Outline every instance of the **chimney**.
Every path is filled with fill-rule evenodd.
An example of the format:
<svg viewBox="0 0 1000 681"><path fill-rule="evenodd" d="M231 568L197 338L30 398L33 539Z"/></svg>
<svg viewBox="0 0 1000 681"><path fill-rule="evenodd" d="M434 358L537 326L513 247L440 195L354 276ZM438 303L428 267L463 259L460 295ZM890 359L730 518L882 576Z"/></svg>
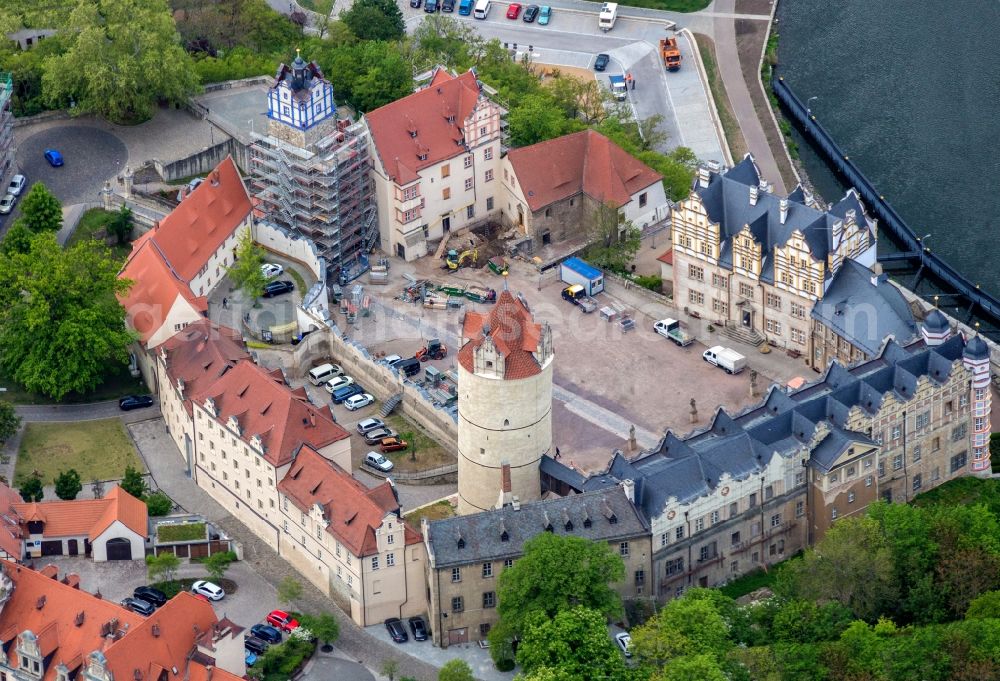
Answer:
<svg viewBox="0 0 1000 681"><path fill-rule="evenodd" d="M780 223L784 225L787 218L788 210L788 198L782 198L779 205L780 207Z"/></svg>
<svg viewBox="0 0 1000 681"><path fill-rule="evenodd" d="M85 616L85 611L80 611L75 615L74 626L78 627L82 626L85 620L86 614Z"/></svg>
<svg viewBox="0 0 1000 681"><path fill-rule="evenodd" d="M757 186L751 186L749 189L749 202L751 206L755 206L757 202L759 189Z"/></svg>
<svg viewBox="0 0 1000 681"><path fill-rule="evenodd" d="M842 239L843 235L843 221L839 219L835 219L833 223L832 228L832 232L833 240L835 245L839 245Z"/></svg>
<svg viewBox="0 0 1000 681"><path fill-rule="evenodd" d="M519 511L521 507L519 497L513 495L512 500L512 507L514 511Z"/></svg>
<svg viewBox="0 0 1000 681"><path fill-rule="evenodd" d="M759 190L762 192L767 192L769 189L769 185L767 181L763 179L760 179L759 184Z"/></svg>
<svg viewBox="0 0 1000 681"><path fill-rule="evenodd" d="M856 220L857 216L856 210L852 208L846 211L846 220L848 225L856 224Z"/></svg>
<svg viewBox="0 0 1000 681"><path fill-rule="evenodd" d="M699 166L698 171L699 183L699 187L703 188L707 188L709 186L710 176L710 172L708 168L704 166Z"/></svg>
<svg viewBox="0 0 1000 681"><path fill-rule="evenodd" d="M501 479L502 491L505 493L509 493L512 491L511 472L510 464L507 462L503 462L501 468Z"/></svg>
<svg viewBox="0 0 1000 681"><path fill-rule="evenodd" d="M620 482L621 486L624 489L626 496L631 503L635 503L635 481L631 479L627 479Z"/></svg>
<svg viewBox="0 0 1000 681"><path fill-rule="evenodd" d="M154 638L158 638L160 635L160 628L158 624L153 624L151 628L151 633Z"/></svg>

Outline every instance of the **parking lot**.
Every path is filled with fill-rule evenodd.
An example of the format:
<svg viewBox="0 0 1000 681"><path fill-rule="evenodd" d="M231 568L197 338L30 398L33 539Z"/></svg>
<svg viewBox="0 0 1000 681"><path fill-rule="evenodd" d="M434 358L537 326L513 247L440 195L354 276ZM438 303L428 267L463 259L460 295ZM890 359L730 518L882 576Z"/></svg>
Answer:
<svg viewBox="0 0 1000 681"><path fill-rule="evenodd" d="M483 681L508 681L515 676L515 672L501 672L495 669L488 649L480 648L478 643L471 643L452 645L445 649L435 647L430 639L419 642L414 640L407 625L408 641L400 644L394 643L388 633L383 623L364 628L366 633L399 649L401 654L407 654L423 660L439 668L452 659L459 658L465 660L470 666L476 679Z"/></svg>

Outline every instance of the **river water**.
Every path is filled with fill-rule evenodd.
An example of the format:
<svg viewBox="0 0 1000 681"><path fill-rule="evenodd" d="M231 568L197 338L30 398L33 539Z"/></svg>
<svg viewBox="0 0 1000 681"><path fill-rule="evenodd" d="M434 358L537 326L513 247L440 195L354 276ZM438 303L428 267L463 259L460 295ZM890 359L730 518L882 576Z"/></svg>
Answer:
<svg viewBox="0 0 1000 681"><path fill-rule="evenodd" d="M778 11L779 71L802 101L816 97L809 105L814 115L918 235L930 234L925 243L973 281L1000 295L1000 0L781 0ZM815 187L827 202L837 199L844 190L811 150L800 144L803 163Z"/></svg>

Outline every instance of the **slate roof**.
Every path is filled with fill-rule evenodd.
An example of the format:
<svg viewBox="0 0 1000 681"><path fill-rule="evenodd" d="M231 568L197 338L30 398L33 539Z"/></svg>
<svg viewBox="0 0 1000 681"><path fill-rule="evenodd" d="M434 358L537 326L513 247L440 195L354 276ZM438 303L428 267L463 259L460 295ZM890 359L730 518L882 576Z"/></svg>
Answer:
<svg viewBox="0 0 1000 681"><path fill-rule="evenodd" d="M812 451L809 464L827 473L836 461L846 450L858 443L865 445L869 448L874 448L879 445L868 436L857 432L847 431L834 426L818 445Z"/></svg>
<svg viewBox="0 0 1000 681"><path fill-rule="evenodd" d="M507 290L502 290L495 304L486 314L471 311L466 313L463 323L462 339L468 339L458 352L458 360L468 372L473 372L473 356L475 349L482 345L487 337L494 343L500 355L504 357L505 380L513 380L525 378L541 373L541 368L534 354L538 351L542 330L541 325L534 322L530 311Z"/></svg>
<svg viewBox="0 0 1000 681"><path fill-rule="evenodd" d="M852 188L827 213L808 203L805 191L798 189L788 196L787 214L783 225L780 218L780 197L760 188L761 176L751 155L747 154L741 162L724 173L710 173L708 187L701 187L696 177L693 191L700 197L710 220L720 225L720 264L731 268L731 238L747 226L762 247L763 258L761 279L767 283L773 283L773 251L776 246L783 246L796 229L802 233L815 259L824 260L837 247L833 240L833 225L836 220L846 220L847 211L854 209L858 225L865 225L865 211L856 193ZM750 204L750 187L757 187L758 197L755 205ZM875 238L869 225L869 243L874 244Z"/></svg>
<svg viewBox="0 0 1000 681"><path fill-rule="evenodd" d="M872 283L873 272L851 259L846 259L834 276L823 298L814 305L810 316L869 356L877 355L884 340L891 335L899 342L905 344L918 335L918 328L910 307L899 290L882 275L876 279L877 283Z"/></svg>
<svg viewBox="0 0 1000 681"><path fill-rule="evenodd" d="M596 541L616 541L649 533L649 526L642 514L629 500L624 489L615 486L604 490L521 504L518 510L510 507L429 522L429 542L437 568L502 559L522 555L524 543L549 528L555 535L574 536Z"/></svg>
<svg viewBox="0 0 1000 681"><path fill-rule="evenodd" d="M848 439L871 444L867 435L844 430L850 410L856 406L869 414L876 413L888 392L904 403L912 399L921 376L942 385L970 346L978 353L981 340L976 337L967 342L957 335L934 347L917 340L905 347L894 341L887 342L876 357L848 370L834 361L821 380L788 392L774 385L763 402L735 416L719 408L709 427L682 439L668 431L657 448L630 461L618 452L605 471L583 479L578 472L550 459L543 459L542 471L578 491L604 490L629 478L636 483L636 500L648 517L657 517L671 497L683 505L714 491L723 473L739 480L762 471L774 456L793 456L807 447L821 422L832 431L810 454L816 466L829 466L836 451Z"/></svg>
<svg viewBox="0 0 1000 681"><path fill-rule="evenodd" d="M660 181L662 176L598 132L588 129L509 151L508 157L531 211L535 212L557 201L583 193L598 201L615 203L620 206L627 204L633 195Z"/></svg>
<svg viewBox="0 0 1000 681"><path fill-rule="evenodd" d="M309 91L314 81L319 82L324 80L321 68L313 61L306 63L298 53L291 65L281 64L277 70L274 82L271 89L284 85L290 89L296 98L308 99L310 95ZM302 73L302 78L297 77L296 73Z"/></svg>

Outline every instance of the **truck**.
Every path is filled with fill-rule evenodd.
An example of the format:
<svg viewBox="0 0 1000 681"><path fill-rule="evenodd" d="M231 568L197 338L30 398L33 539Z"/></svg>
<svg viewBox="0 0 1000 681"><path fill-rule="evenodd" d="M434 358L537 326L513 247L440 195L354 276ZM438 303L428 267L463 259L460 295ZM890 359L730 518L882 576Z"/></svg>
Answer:
<svg viewBox="0 0 1000 681"><path fill-rule="evenodd" d="M583 287L585 295L593 296L604 291L604 280L602 272L580 258L572 257L560 263L560 279L565 283L571 285L577 284Z"/></svg>
<svg viewBox="0 0 1000 681"><path fill-rule="evenodd" d="M619 101L624 101L627 96L627 90L625 78L621 75L609 75L610 90L615 99Z"/></svg>
<svg viewBox="0 0 1000 681"><path fill-rule="evenodd" d="M479 303L496 303L496 291L490 288L473 285L471 285L464 291L464 295L468 300Z"/></svg>
<svg viewBox="0 0 1000 681"><path fill-rule="evenodd" d="M562 294L562 298L580 307L583 313L590 313L597 309L598 305L597 301L587 295L583 286L579 284L574 284L563 289Z"/></svg>
<svg viewBox="0 0 1000 681"><path fill-rule="evenodd" d="M713 346L704 352L702 356L705 361L713 365L723 369L730 374L738 374L746 367L746 358L733 350L722 346Z"/></svg>
<svg viewBox="0 0 1000 681"><path fill-rule="evenodd" d="M661 38L659 42L661 57L665 66L668 71L676 71L680 69L682 59L680 50L677 41L676 37L669 37L665 38Z"/></svg>
<svg viewBox="0 0 1000 681"><path fill-rule="evenodd" d="M692 343L696 339L681 328L679 321L671 318L665 318L654 323L654 331L659 334L672 341L677 345L683 347Z"/></svg>
<svg viewBox="0 0 1000 681"><path fill-rule="evenodd" d="M599 26L602 31L606 32L612 29L617 19L618 3L603 3L599 15Z"/></svg>

